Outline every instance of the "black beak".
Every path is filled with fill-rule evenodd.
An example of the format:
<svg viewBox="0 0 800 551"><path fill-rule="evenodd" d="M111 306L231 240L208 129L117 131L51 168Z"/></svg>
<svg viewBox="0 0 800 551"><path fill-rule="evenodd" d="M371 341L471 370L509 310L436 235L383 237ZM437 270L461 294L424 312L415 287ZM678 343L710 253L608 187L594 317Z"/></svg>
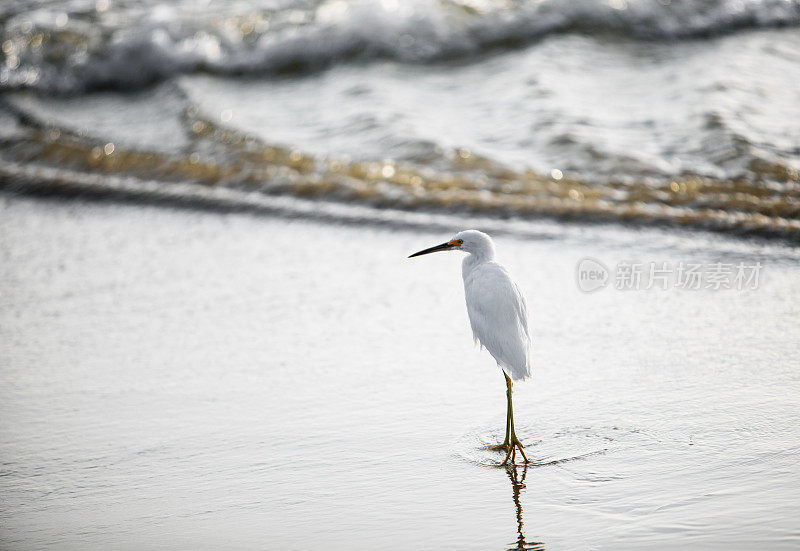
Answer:
<svg viewBox="0 0 800 551"><path fill-rule="evenodd" d="M444 243L418 252L417 252L409 256L408 258L411 258L431 253L441 251L449 250L454 247L449 243Z"/></svg>

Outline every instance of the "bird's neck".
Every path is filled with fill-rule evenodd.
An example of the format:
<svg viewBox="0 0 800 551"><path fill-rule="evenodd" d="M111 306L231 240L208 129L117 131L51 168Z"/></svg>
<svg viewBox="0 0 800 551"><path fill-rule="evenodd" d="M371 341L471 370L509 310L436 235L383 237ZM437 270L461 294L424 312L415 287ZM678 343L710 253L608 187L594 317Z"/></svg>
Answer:
<svg viewBox="0 0 800 551"><path fill-rule="evenodd" d="M465 277L468 274L478 266L487 262L490 262L494 257L494 255L490 253L479 252L475 253L471 253L466 256L462 262L462 272Z"/></svg>

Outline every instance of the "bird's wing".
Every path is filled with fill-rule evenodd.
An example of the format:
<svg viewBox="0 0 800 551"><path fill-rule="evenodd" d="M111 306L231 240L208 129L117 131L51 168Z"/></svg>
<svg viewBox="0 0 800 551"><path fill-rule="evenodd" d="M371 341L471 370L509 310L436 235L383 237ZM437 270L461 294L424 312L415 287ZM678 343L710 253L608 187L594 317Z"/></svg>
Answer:
<svg viewBox="0 0 800 551"><path fill-rule="evenodd" d="M494 262L489 262L478 266L467 275L464 280L466 303L474 338L491 353L498 363L502 367L515 379L530 377L530 339L526 301L509 274L502 266Z"/></svg>

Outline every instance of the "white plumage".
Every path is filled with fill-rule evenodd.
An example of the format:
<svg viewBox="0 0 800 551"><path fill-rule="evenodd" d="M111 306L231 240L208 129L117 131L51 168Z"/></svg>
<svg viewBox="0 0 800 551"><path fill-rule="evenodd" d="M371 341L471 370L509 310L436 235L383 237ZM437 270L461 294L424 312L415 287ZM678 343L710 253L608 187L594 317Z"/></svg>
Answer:
<svg viewBox="0 0 800 551"><path fill-rule="evenodd" d="M525 458L522 444L516 436L514 429L512 398L512 380L527 379L531 374L530 350L531 346L526 300L505 267L494 260L495 254L494 244L488 235L476 230L466 230L455 235L450 241L415 253L412 257L439 251L458 250L468 253L462 264L462 271L467 309L474 339L489 351L503 371L506 379L508 403L505 442L491 449L501 449L507 452L504 464L515 457L517 447Z"/></svg>
<svg viewBox="0 0 800 551"><path fill-rule="evenodd" d="M525 379L531 376L530 339L526 301L505 267L492 260L476 263L470 256L464 259L462 267L467 308L474 339L489 351L502 369L514 380Z"/></svg>

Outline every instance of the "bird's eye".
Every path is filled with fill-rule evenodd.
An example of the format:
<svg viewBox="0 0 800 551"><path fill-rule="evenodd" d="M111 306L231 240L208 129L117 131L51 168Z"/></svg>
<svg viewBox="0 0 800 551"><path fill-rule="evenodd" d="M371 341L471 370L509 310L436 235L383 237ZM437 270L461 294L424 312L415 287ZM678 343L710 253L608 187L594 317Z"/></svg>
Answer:
<svg viewBox="0 0 800 551"><path fill-rule="evenodd" d="M463 240L459 239L458 241L457 239L457 244L460 245L464 244L463 243Z"/></svg>

